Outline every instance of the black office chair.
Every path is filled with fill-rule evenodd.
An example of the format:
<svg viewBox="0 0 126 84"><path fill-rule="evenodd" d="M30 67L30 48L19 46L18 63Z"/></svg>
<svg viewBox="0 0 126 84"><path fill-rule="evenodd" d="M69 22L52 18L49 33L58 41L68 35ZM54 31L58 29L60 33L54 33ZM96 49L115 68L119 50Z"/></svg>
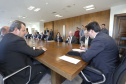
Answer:
<svg viewBox="0 0 126 84"><path fill-rule="evenodd" d="M121 48L126 49L126 43L123 43L123 41L126 41L126 37L120 37L119 43L118 47Z"/></svg>
<svg viewBox="0 0 126 84"><path fill-rule="evenodd" d="M11 74L5 77L1 74L0 75L0 84L4 84L5 80L9 78L18 73L27 68L30 68L29 71L30 69L29 75L29 79L26 84L28 84L30 81L31 75L31 66L29 65L20 69L15 72L14 72Z"/></svg>
<svg viewBox="0 0 126 84"><path fill-rule="evenodd" d="M113 79L112 78L113 83L111 84L125 84L126 82L126 53L125 56L117 68L116 68L115 72L114 72L112 77ZM94 73L102 76L104 78L100 81L95 82L95 84L100 84L105 82L106 80L106 78L103 73L99 70L93 67L87 66L85 69ZM81 71L81 73L87 82L91 82L93 84L93 82L89 80L88 79L85 74Z"/></svg>

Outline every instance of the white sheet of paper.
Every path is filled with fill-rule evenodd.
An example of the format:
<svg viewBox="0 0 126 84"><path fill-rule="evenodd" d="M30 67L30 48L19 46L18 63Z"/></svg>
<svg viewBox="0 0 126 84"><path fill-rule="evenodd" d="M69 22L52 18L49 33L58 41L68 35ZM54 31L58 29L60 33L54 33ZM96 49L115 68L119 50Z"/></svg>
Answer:
<svg viewBox="0 0 126 84"><path fill-rule="evenodd" d="M49 40L51 41L46 41L49 42L56 42L53 40Z"/></svg>
<svg viewBox="0 0 126 84"><path fill-rule="evenodd" d="M71 49L74 51L77 51L80 52L78 51L85 52L85 50L75 49Z"/></svg>
<svg viewBox="0 0 126 84"><path fill-rule="evenodd" d="M69 57L65 55L60 57L59 58L63 60L71 63L76 64L81 61L78 59L74 59L76 58Z"/></svg>

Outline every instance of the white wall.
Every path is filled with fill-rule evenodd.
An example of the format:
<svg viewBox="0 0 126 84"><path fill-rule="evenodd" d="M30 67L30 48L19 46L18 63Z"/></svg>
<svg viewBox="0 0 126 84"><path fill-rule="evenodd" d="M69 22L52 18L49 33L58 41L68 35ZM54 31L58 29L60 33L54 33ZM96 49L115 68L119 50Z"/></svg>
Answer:
<svg viewBox="0 0 126 84"><path fill-rule="evenodd" d="M126 4L122 5L111 7L110 13L110 17L109 30L109 35L112 36L113 32L114 19L114 15L119 14L126 13Z"/></svg>
<svg viewBox="0 0 126 84"><path fill-rule="evenodd" d="M40 22L35 22L37 23L27 24L26 23L26 28L28 28L30 35L32 32L32 28L36 28L34 29L37 30L39 32L40 32L44 30L44 23Z"/></svg>

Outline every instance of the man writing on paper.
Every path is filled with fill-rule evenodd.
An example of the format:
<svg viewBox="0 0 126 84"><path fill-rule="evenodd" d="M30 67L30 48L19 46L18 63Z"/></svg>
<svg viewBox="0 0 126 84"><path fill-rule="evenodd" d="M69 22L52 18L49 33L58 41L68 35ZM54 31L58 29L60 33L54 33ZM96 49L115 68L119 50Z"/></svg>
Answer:
<svg viewBox="0 0 126 84"><path fill-rule="evenodd" d="M26 41L24 40L25 30L25 23L24 23L20 21L16 20L17 21L14 21L10 27L9 31L11 32L7 34L3 37L3 38L0 44L0 69L1 71L4 75L5 76L9 75L14 72L28 65L30 65L32 67L30 81L28 84L38 84L44 73L45 73L46 67L41 64L33 64L33 58L40 55L44 53L47 49L43 47L36 47L37 50L35 50L27 45ZM26 84L26 82L28 82L30 73L29 69L26 69L22 71L6 80L6 83L9 84Z"/></svg>
<svg viewBox="0 0 126 84"><path fill-rule="evenodd" d="M89 66L90 65L102 71L104 74L106 78L106 80L104 84L112 84L111 78L112 74L117 66L119 61L118 50L118 48L114 40L108 35L101 32L99 31L101 31L100 27L98 23L94 21L94 22L89 23L86 27L89 35L93 40L92 40L90 48L88 49L86 53L81 53L81 57L85 62L89 62ZM102 79L102 77L92 73L89 71L83 70L84 73L88 75L90 80L93 82L95 82ZM92 83L87 83L84 79L82 84L90 84ZM83 47L81 47L81 49L86 49Z"/></svg>

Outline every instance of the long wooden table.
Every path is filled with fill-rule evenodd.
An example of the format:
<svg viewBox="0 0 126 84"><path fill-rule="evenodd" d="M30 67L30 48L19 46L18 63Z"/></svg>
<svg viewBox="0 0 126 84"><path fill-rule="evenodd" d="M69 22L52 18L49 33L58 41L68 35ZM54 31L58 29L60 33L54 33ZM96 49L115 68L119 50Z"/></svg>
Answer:
<svg viewBox="0 0 126 84"><path fill-rule="evenodd" d="M69 56L75 58L76 58L81 60L79 63L75 64L70 63L62 60L58 58L64 55L68 52L74 48L79 48L80 45L78 44L70 44L62 42L51 42L43 41L28 39L26 39L27 44L32 47L35 46L35 47L40 46L45 46L48 50L43 54L35 58L38 60L38 61L45 65L49 68L51 69L51 83L54 84L60 84L66 79L70 80L71 82L80 72L80 71L84 69L84 67L89 63L82 61L83 60L81 58L73 56Z"/></svg>

